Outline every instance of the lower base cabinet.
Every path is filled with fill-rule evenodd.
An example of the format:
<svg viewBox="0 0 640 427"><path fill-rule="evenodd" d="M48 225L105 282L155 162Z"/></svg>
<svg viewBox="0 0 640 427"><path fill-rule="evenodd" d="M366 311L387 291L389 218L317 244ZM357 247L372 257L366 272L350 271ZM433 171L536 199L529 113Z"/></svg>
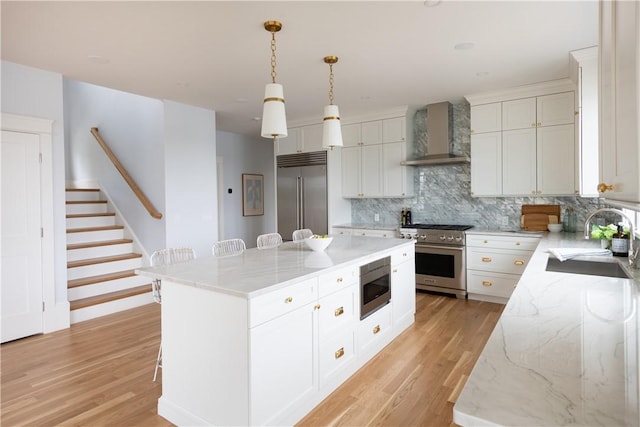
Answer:
<svg viewBox="0 0 640 427"><path fill-rule="evenodd" d="M505 303L511 295L527 265L540 239L536 237L524 237L520 236L467 234L466 241L467 291L470 299L477 299Z"/></svg>

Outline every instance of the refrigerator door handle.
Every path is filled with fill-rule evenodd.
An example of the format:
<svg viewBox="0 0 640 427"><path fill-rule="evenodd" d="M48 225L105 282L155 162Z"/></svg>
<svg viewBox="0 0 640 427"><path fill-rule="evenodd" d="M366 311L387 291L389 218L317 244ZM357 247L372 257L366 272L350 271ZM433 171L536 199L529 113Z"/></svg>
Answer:
<svg viewBox="0 0 640 427"><path fill-rule="evenodd" d="M305 190L304 186L305 186L303 177L300 177L301 184L300 189L300 202L299 206L300 214L300 224L299 228L305 228L304 212L305 204L305 195L304 197Z"/></svg>
<svg viewBox="0 0 640 427"><path fill-rule="evenodd" d="M297 177L296 178L296 208L295 206L296 212L296 228L298 229L302 228L301 225L300 205L301 199L300 201L301 195L301 177L299 176Z"/></svg>

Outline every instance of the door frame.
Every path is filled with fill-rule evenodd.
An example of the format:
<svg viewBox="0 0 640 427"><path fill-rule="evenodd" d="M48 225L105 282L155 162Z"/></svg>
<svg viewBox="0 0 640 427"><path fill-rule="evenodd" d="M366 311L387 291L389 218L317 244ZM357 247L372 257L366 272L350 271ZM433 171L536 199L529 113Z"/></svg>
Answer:
<svg viewBox="0 0 640 427"><path fill-rule="evenodd" d="M59 329L61 324L60 313L60 307L56 307L55 288L54 249L53 180L53 158L52 133L54 120L11 114L1 113L1 130L5 131L35 134L39 136L41 159L40 189L41 207L40 217L43 234L41 245L43 300L44 305L43 316L43 333ZM68 301L65 305L68 317Z"/></svg>

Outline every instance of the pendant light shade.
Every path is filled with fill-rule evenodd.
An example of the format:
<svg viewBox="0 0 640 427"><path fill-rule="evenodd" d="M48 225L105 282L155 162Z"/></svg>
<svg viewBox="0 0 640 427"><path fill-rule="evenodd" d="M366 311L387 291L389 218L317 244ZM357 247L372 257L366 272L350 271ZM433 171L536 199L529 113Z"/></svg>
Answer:
<svg viewBox="0 0 640 427"><path fill-rule="evenodd" d="M343 142L341 130L340 118L338 106L333 104L333 64L337 63L339 57L335 56L328 56L324 58L324 62L328 64L330 68L329 83L330 83L329 98L330 103L324 107L323 132L322 147L333 149L333 147L343 146Z"/></svg>
<svg viewBox="0 0 640 427"><path fill-rule="evenodd" d="M337 146L343 146L343 142L341 130L341 126L338 105L326 105L324 108L323 135L323 147L330 148Z"/></svg>
<svg viewBox="0 0 640 427"><path fill-rule="evenodd" d="M262 120L261 136L267 138L273 138L284 137L288 136L287 129L285 107L283 93L283 89L282 85L275 83L266 84Z"/></svg>
<svg viewBox="0 0 640 427"><path fill-rule="evenodd" d="M263 111L261 133L262 137L275 139L279 137L287 137L287 129L283 89L282 85L276 83L276 50L275 33L281 30L282 24L277 21L265 21L264 28L271 33L271 71L272 83L266 84Z"/></svg>

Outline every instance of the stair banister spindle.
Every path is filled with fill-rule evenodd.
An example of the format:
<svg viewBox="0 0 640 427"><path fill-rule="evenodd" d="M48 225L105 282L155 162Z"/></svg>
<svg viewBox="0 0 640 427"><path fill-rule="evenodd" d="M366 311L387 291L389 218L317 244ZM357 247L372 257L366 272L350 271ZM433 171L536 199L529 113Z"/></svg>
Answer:
<svg viewBox="0 0 640 427"><path fill-rule="evenodd" d="M162 214L156 209L129 174L121 163L100 135L97 127L91 128L91 132L116 168L132 190L152 217L158 219L162 219Z"/></svg>

